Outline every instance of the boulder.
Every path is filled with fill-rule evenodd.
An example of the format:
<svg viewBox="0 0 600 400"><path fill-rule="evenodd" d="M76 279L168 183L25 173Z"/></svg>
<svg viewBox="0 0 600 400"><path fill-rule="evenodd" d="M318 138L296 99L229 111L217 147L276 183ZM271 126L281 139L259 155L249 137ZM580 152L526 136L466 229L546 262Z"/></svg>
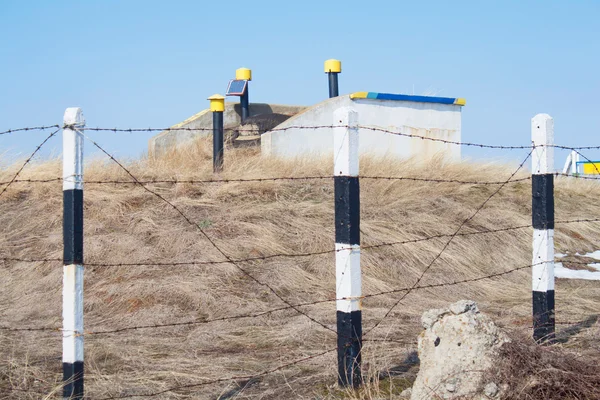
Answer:
<svg viewBox="0 0 600 400"><path fill-rule="evenodd" d="M480 312L475 302L467 300L462 300L444 309L430 310L424 313L421 320L424 330L418 338L418 351L420 362L420 368L411 393L411 400L438 399L477 399L500 398L500 391L494 382L486 382L486 373L494 364L499 355L499 350L503 344L509 341L507 336L496 326L490 318Z"/></svg>

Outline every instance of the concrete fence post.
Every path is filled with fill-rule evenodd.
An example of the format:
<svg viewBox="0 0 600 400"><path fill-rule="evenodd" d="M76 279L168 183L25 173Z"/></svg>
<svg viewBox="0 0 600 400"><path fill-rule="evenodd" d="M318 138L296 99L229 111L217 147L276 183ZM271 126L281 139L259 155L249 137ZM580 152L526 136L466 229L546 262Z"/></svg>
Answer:
<svg viewBox="0 0 600 400"><path fill-rule="evenodd" d="M67 108L64 115L63 144L63 258L63 329L62 333L63 347L63 399L83 399L84 391L84 364L83 311L83 285L84 277L83 254L83 136L80 129L86 126L81 108Z"/></svg>
<svg viewBox="0 0 600 400"><path fill-rule="evenodd" d="M572 175L576 175L578 174L578 170L579 154L577 151L573 150L572 149L571 156L571 173Z"/></svg>
<svg viewBox="0 0 600 400"><path fill-rule="evenodd" d="M358 387L362 382L361 374L362 324L361 307L362 303L360 256L360 217L359 164L358 113L350 108L341 108L334 113L334 131L334 180L335 214L336 282L337 332L338 382L340 386Z"/></svg>
<svg viewBox="0 0 600 400"><path fill-rule="evenodd" d="M548 114L538 114L532 120L532 142L533 146L532 157L532 209L533 241L532 279L533 301L533 338L538 342L553 341L555 332L555 303L554 280L554 192L553 187L554 145L554 121Z"/></svg>
<svg viewBox="0 0 600 400"><path fill-rule="evenodd" d="M210 102L210 107L213 117L213 172L216 173L222 171L223 167L224 139L224 122L223 115L225 106L224 105L224 96L216 94L208 98Z"/></svg>
<svg viewBox="0 0 600 400"><path fill-rule="evenodd" d="M570 175L577 175L578 173L578 169L579 155L576 150L572 150L568 156L565 162L562 173L566 175L572 174Z"/></svg>

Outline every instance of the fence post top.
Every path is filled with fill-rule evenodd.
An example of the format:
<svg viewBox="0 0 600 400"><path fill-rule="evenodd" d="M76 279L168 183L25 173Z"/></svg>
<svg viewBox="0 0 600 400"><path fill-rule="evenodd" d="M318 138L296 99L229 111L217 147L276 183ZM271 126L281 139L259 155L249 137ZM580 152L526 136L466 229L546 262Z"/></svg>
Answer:
<svg viewBox="0 0 600 400"><path fill-rule="evenodd" d="M549 114L543 113L541 113L536 115L532 118L532 122L542 123L549 120L553 120L553 119Z"/></svg>
<svg viewBox="0 0 600 400"><path fill-rule="evenodd" d="M343 107L334 111L334 125L345 125L352 126L358 124L358 112L354 108L350 107Z"/></svg>
<svg viewBox="0 0 600 400"><path fill-rule="evenodd" d="M553 144L554 140L554 125L553 118L549 115L544 113L542 114L538 114L532 118L531 133L532 131L532 141L534 145L546 145Z"/></svg>
<svg viewBox="0 0 600 400"><path fill-rule="evenodd" d="M85 119L81 107L70 107L65 110L63 121L65 125L74 126L81 126L85 125Z"/></svg>

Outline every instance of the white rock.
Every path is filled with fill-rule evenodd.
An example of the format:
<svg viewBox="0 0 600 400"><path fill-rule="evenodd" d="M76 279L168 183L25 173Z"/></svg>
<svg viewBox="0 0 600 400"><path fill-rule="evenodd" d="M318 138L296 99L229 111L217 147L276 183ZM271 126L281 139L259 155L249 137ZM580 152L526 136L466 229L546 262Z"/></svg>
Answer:
<svg viewBox="0 0 600 400"><path fill-rule="evenodd" d="M471 310L477 313L479 311L475 302L474 301L466 300L462 300L452 304L449 308L449 310L455 315L459 315Z"/></svg>
<svg viewBox="0 0 600 400"><path fill-rule="evenodd" d="M493 382L489 382L484 388L484 394L489 397L491 398L496 397L496 396L499 392L499 387Z"/></svg>
<svg viewBox="0 0 600 400"><path fill-rule="evenodd" d="M423 313L422 324L426 330L418 338L418 351L420 362L420 369L412 389L411 399L416 400L440 398L445 399L472 398L483 395L485 372L493 366L499 349L508 339L487 316L480 313L475 302L463 300L451 305L447 310L431 310Z"/></svg>
<svg viewBox="0 0 600 400"><path fill-rule="evenodd" d="M428 329L429 328L442 317L446 314L448 314L450 310L444 309L432 309L428 311L427 311L422 315L421 322L424 329Z"/></svg>

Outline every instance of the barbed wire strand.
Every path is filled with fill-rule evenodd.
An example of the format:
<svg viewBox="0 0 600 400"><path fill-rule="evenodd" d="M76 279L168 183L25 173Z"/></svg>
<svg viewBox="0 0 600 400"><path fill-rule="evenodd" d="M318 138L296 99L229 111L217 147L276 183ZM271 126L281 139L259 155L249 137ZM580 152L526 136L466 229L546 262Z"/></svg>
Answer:
<svg viewBox="0 0 600 400"><path fill-rule="evenodd" d="M378 132L382 132L400 136L437 142L448 144L463 146L467 146L483 148L512 150L521 149L530 149L531 145L523 146L513 146L491 145L468 142L461 142L412 134L409 134L388 129L382 127L359 125L354 128ZM138 132L158 132L181 131L213 132L213 128L198 128L180 127L158 128L100 128L102 127L90 128L86 127L81 129L85 131L127 132L129 133ZM302 129L307 130L343 128L348 128L350 125L316 125L312 126L293 126L274 128L269 130L259 129L244 129L244 132L252 132L261 134L267 132L281 132L291 130L297 130ZM224 132L238 131L238 128L224 128ZM71 126L66 126L71 129Z"/></svg>
<svg viewBox="0 0 600 400"><path fill-rule="evenodd" d="M514 146L492 145L483 144L479 143L467 142L450 141L445 139L428 137L419 135L411 134L395 131L388 129L380 127L370 126L365 126L359 125L358 129L370 130L370 131L386 133L399 136L406 137L414 139L418 139L425 140L447 144L462 146L476 147L481 148L498 149L513 150L526 149L530 149L532 145L522 146Z"/></svg>
<svg viewBox="0 0 600 400"><path fill-rule="evenodd" d="M556 144L553 144L549 145L545 145L548 147L552 147L564 150L571 150L575 151L582 150L593 150L600 149L600 145L594 146L586 146L572 147L561 145Z"/></svg>
<svg viewBox="0 0 600 400"><path fill-rule="evenodd" d="M335 253L346 250L348 248L342 247L343 248L325 250L313 252L299 253L280 253L263 256L259 256L240 259L234 259L235 262L245 262L260 261L282 257L286 258L307 257ZM161 263L120 263L116 264L100 263L85 263L86 266L106 267L133 266L161 266L194 265L200 265L230 263L228 261L185 261L181 262ZM427 237L393 242L381 243L370 245L362 245L360 250L372 249L390 246L403 245L417 243L441 238L451 236L451 234L441 234ZM515 230L532 227L529 225L522 225L513 227L463 233L456 236L467 236L481 234L495 233Z"/></svg>
<svg viewBox="0 0 600 400"><path fill-rule="evenodd" d="M338 347L329 349L314 355L304 357L278 366L253 375L238 376L234 376L223 378L219 378L207 381L189 384L174 386L169 388L154 392L142 394L132 394L119 396L105 397L97 400L114 400L126 398L145 397L154 397L162 395L169 392L175 392L181 390L194 389L203 386L228 381L251 380L269 375L281 370L298 364L304 362L315 359L330 353L336 351Z"/></svg>
<svg viewBox="0 0 600 400"><path fill-rule="evenodd" d="M565 258L561 258L556 261L555 262L555 263L568 264L582 265L586 266L590 266L590 264L598 264L600 267L600 261L592 257L580 256L581 257L591 258L597 261L589 262L579 261L565 260ZM600 271L598 273L600 276Z"/></svg>
<svg viewBox="0 0 600 400"><path fill-rule="evenodd" d="M187 180L183 179L161 180L140 180L139 182L143 184L167 183L170 184L201 184L224 183L235 183L256 182L277 181L284 180L288 181L305 180L333 180L334 176L329 176L290 177L245 178L212 180ZM413 177L373 176L359 176L360 179L372 180L407 181L432 182L435 183L452 183L478 185L497 185L504 182L498 181L468 181L452 179L423 178ZM85 184L137 184L137 182L127 181L86 181ZM510 181L513 183L532 180L530 176Z"/></svg>
<svg viewBox="0 0 600 400"><path fill-rule="evenodd" d="M56 258L50 258L34 259L28 258L30 259L11 257L1 257L0 261L7 262L25 262L29 263L48 262L62 262L63 260L64 259Z"/></svg>
<svg viewBox="0 0 600 400"><path fill-rule="evenodd" d="M425 275L433 265L442 255L452 242L461 229L479 213L492 198L502 190L506 185L523 167L533 152L535 147L530 149L530 151L514 172L511 174L504 184L500 185L469 217L462 221L460 225L450 237L443 247L421 273L413 286L417 286L421 281ZM363 336L365 336L378 327L391 313L400 302L410 294L412 290L409 290L401 296L388 310L381 319L365 332Z"/></svg>
<svg viewBox="0 0 600 400"><path fill-rule="evenodd" d="M595 177L595 176L575 175L559 172L555 172L554 174L555 176L566 177L576 179L589 180L600 181L600 176Z"/></svg>
<svg viewBox="0 0 600 400"><path fill-rule="evenodd" d="M281 311L289 310L295 307L302 307L344 300L356 299L356 297L350 298L344 297L342 298L324 299L290 305L291 306L281 307L254 313L236 315L211 319L197 319L189 321L159 324L150 324L117 328L112 330L94 331L92 330L84 332L83 335L102 335L118 333L131 330L150 329L181 326L206 324L214 322L250 318L255 318ZM541 262L534 264L530 264L495 273L477 277L460 280L416 286L412 286L392 289L360 296L361 299L371 298L413 290L421 290L445 287L491 279L506 275L541 264L546 262ZM14 328L2 326L0 330L11 331L62 331L61 327L44 327Z"/></svg>
<svg viewBox="0 0 600 400"><path fill-rule="evenodd" d="M164 262L154 262L146 261L142 262L108 263L100 263L85 260L84 265L90 267L111 267L134 266L172 266L195 265L209 265L230 263L228 260L214 261L200 261L194 260L186 261ZM312 252L296 253L279 253L262 256L251 257L232 260L239 263L266 260L274 258L286 258L307 257L335 253L345 250L347 248L331 249ZM438 234L431 236L400 241L386 242L370 245L361 245L361 250L365 250L400 245L412 244L451 236L453 234ZM511 227L460 233L455 236L469 236L481 234L489 234L531 228L531 224ZM45 262L57 262L64 261L60 258L53 258L31 259L12 257L0 257L0 261L11 262L26 262L30 263Z"/></svg>
<svg viewBox="0 0 600 400"><path fill-rule="evenodd" d="M84 265L91 267L112 267L135 266L172 266L195 265L209 265L230 263L228 260L214 261L200 261L192 260L188 261L166 262L154 262L146 261L133 263L129 262L123 263L98 263L85 260ZM274 258L286 258L307 257L335 253L346 249L344 248L301 253L277 253L264 256L260 256L237 259L232 259L236 262L240 263L266 260ZM370 245L361 244L361 250L373 249L391 246L411 244L452 236L452 234L439 234L426 237L399 241L387 242ZM510 227L459 233L454 236L458 237L473 236L473 235L497 233L532 228L529 224ZM60 258L53 258L31 259L12 257L0 257L0 261L9 262L26 262L30 263L47 262L59 262L64 261ZM588 219L557 220L554 224L564 224L594 222L600 222L600 218L591 218Z"/></svg>
<svg viewBox="0 0 600 400"><path fill-rule="evenodd" d="M0 326L0 331L17 332L41 332L45 331L54 332L62 332L62 328L58 327L31 327L15 328L8 326Z"/></svg>
<svg viewBox="0 0 600 400"><path fill-rule="evenodd" d="M51 178L47 179L15 179L12 183L49 183L60 182L64 179L62 178ZM4 182L0 182L0 185L5 185L12 182L10 181L2 181Z"/></svg>
<svg viewBox="0 0 600 400"><path fill-rule="evenodd" d="M60 127L54 131L39 144L33 152L26 160L19 169L13 176L11 180L5 186L0 193L0 197L3 195L16 179L23 170L30 162L40 149L57 133L62 129Z"/></svg>
<svg viewBox="0 0 600 400"><path fill-rule="evenodd" d="M156 397L171 392L175 392L181 390L194 389L199 387L222 382L231 381L241 381L252 380L269 375L276 372L295 365L321 357L336 350L338 348L332 348L319 353L301 358L258 373L253 375L224 377L196 383L173 386L159 391L141 394L132 394L126 395L105 397L97 400L114 400L127 398L146 397ZM3 386L0 389L11 391L15 391L36 394L40 394L48 397L49 393L38 391L31 389L25 389Z"/></svg>
<svg viewBox="0 0 600 400"><path fill-rule="evenodd" d="M121 184L125 185L130 184L137 185L138 183L147 184L197 184L230 183L258 182L287 180L291 181L298 180L323 180L332 179L334 176L309 176L301 177L274 177L252 178L218 179L156 179L146 180L138 179L138 182L133 181L113 180L92 180L83 182L86 184ZM493 185L502 184L502 181L473 181L454 179L422 178L416 177L374 176L365 175L358 178L372 180L399 180L442 183L450 183L480 185ZM6 181L0 182L0 186L10 183L49 183L60 182L64 179L61 176L56 178L40 179L16 179L13 181ZM577 175L559 172L554 172L554 175L576 179L591 180L598 181L600 177ZM514 179L509 183L514 183L531 180L531 176ZM600 169L595 165L599 162L592 161L581 153L577 152L589 162L594 164L596 170L600 175ZM576 148L559 147L575 151Z"/></svg>
<svg viewBox="0 0 600 400"><path fill-rule="evenodd" d="M297 253L280 253L263 256L259 256L240 259L234 259L235 262L243 262L262 261L274 258L285 258L308 257L318 255L331 254L349 249L343 246L342 248L325 250L313 252ZM121 263L117 264L99 263L84 263L88 266L104 267L135 266L145 266L149 265L153 266L200 265L229 263L229 261L185 261L183 262L161 263ZM411 244L438 239L451 236L453 234L440 234L427 237L407 240L381 243L370 245L361 245L361 250L375 249L384 247ZM497 233L527 228L531 228L531 225L521 225L519 226L462 233L455 236L469 236L481 234Z"/></svg>
<svg viewBox="0 0 600 400"><path fill-rule="evenodd" d="M288 181L307 180L321 180L334 179L333 175L329 176L281 177L246 178L226 179L212 179L208 180L194 179L167 179L137 180L142 184L201 184L224 183L235 183L256 182L277 181L284 180ZM428 182L439 183L449 183L479 185L495 185L502 184L502 181L469 181L453 179L424 178L412 177L378 176L359 176L360 179L373 180L406 181ZM84 181L86 185L93 184L109 184L138 185L138 182L133 181L111 180L100 181L96 180ZM16 179L13 183L49 183L60 182L64 178L56 177L58 178L38 179ZM514 183L526 181L531 181L531 176L520 178L511 181L510 183ZM9 182L0 182L1 186Z"/></svg>
<svg viewBox="0 0 600 400"><path fill-rule="evenodd" d="M59 125L48 125L46 126L28 127L12 129L9 129L5 131L0 132L0 135L8 134L18 132L25 131L46 130L55 128L60 130L61 126Z"/></svg>
<svg viewBox="0 0 600 400"><path fill-rule="evenodd" d="M158 324L150 324L118 328L110 330L86 331L81 335L88 336L109 335L128 331L137 330L198 325L233 320L251 318L256 318L277 312L289 310L295 307L300 307L309 306L342 300L349 300L350 298L345 297L337 299L325 299L302 303L298 303L291 306L282 307L248 314L242 314L211 319L199 319L188 321ZM546 261L517 267L504 271L477 277L454 281L399 288L369 294L359 297L363 299L409 291L430 289L453 286L461 284L470 283L488 279L492 279L526 269L529 269L535 266L545 264ZM59 327L36 327L16 328L0 326L0 330L6 331L21 332L49 331L60 332L64 331ZM579 324L580 322L563 321L556 323L562 325L570 325Z"/></svg>
<svg viewBox="0 0 600 400"><path fill-rule="evenodd" d="M578 219L566 220L561 220L555 221L555 224L565 224L576 223L595 222L600 222L600 218L582 218Z"/></svg>
<svg viewBox="0 0 600 400"><path fill-rule="evenodd" d="M123 263L98 263L85 260L84 265L91 267L113 267L136 266L173 266L196 265L209 265L229 263L229 260L213 261L199 261L195 260L171 262L154 262L146 261L133 263L129 262ZM297 253L281 253L237 259L232 259L238 263L267 260L274 258L286 258L307 257L335 253L345 249L341 249L332 249L313 252ZM391 246L412 244L452 236L452 234L439 234L426 237L399 241L387 242L370 245L361 245L361 250L373 249ZM531 228L531 224L510 227L470 232L459 233L454 236L458 237L470 236L474 235L497 233ZM32 259L12 257L0 257L0 261L7 262L22 262L33 263L56 262L62 262L62 258L50 258ZM600 218L591 218L589 219L557 220L554 224L564 224L594 222L600 222Z"/></svg>
<svg viewBox="0 0 600 400"><path fill-rule="evenodd" d="M360 296L361 299L371 298L413 290L421 290L445 287L491 279L506 275L544 263L535 263L537 264L521 266L504 271L483 276L447 282L423 285L422 286L398 288ZM280 311L291 309L289 306L268 310L254 314L250 314L216 318L217 319L189 321L185 323L163 324L121 328L113 330L90 332L83 333L86 335L109 334L132 330L151 328L160 328L173 326L205 324L213 322L218 322L227 320L258 317ZM296 304L295 307L300 307L309 306L342 300L350 300L351 298L344 297L337 299L326 299Z"/></svg>
<svg viewBox="0 0 600 400"><path fill-rule="evenodd" d="M363 125L359 125L355 128L385 133L412 138L432 141L455 145L494 149L517 150L531 149L531 145L512 145L508 146L502 145L492 145L480 143L468 142L461 142L412 134L405 133L383 127ZM196 128L186 127L178 127L174 126L165 128L125 128L85 127L80 129L84 131L111 132L124 132L128 133L141 132L158 132L181 131L206 132L213 132L213 127L200 127ZM279 132L291 130L348 128L350 125L336 125L292 126L269 129L243 129L244 132L262 134L268 132ZM591 146L571 147L562 145L553 144L549 145L540 145L537 147L552 147L565 150L587 150L600 149L600 145L596 146ZM240 127L224 128L224 132L232 132L239 131ZM72 126L65 126L71 129Z"/></svg>

